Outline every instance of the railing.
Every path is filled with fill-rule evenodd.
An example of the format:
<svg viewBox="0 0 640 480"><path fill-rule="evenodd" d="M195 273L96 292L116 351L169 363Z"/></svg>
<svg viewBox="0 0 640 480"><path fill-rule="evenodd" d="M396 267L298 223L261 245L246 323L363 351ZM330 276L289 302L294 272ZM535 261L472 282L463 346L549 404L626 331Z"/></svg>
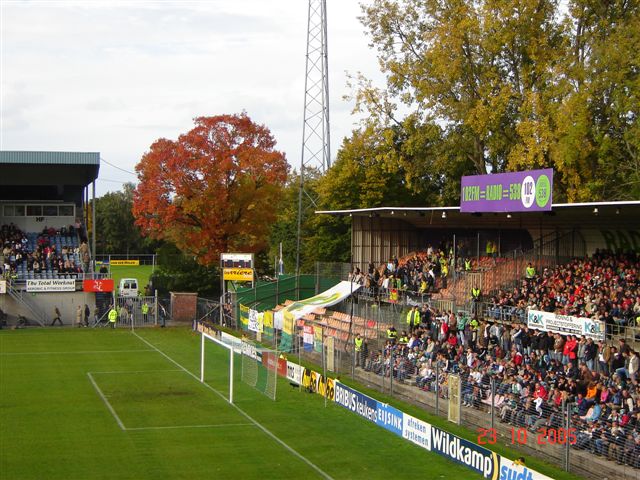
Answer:
<svg viewBox="0 0 640 480"><path fill-rule="evenodd" d="M31 300L29 295L26 294L25 290L19 290L14 288L13 281L7 283L7 293L16 301L31 312L34 316L35 321L42 326L44 326L47 320L47 315L40 307Z"/></svg>

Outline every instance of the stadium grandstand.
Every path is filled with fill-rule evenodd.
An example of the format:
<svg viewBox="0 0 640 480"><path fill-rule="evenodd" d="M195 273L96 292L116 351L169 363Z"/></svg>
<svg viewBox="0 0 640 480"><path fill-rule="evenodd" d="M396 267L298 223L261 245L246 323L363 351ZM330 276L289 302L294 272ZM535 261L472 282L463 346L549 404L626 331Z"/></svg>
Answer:
<svg viewBox="0 0 640 480"><path fill-rule="evenodd" d="M317 311L302 320L325 328L328 335L336 330L336 318L343 322L340 336L356 379L383 386L395 382L395 394L431 405L447 401L449 375L458 375L462 382L461 401L463 424L506 435L510 429L526 429L529 433L528 450L567 463L570 453L539 448L536 432L560 430L568 425L576 430L571 448L572 470L591 478L638 478L640 465L640 358L640 201L566 204L554 204L548 212L462 213L459 207L417 208L388 207L315 212L319 214L352 217L351 264L347 278L360 285L355 305L335 306L335 312Z"/></svg>
<svg viewBox="0 0 640 480"><path fill-rule="evenodd" d="M83 291L83 280L94 278L91 253L95 248L95 234L91 230L93 212L90 206L95 198L95 183L100 167L100 154L96 152L58 152L0 151L0 269L7 294L3 296L3 314L21 323L47 324L59 313L62 321L68 324L75 318L76 305L89 306L92 313L97 300ZM46 294L57 292L53 297ZM92 236L89 243L88 230Z"/></svg>

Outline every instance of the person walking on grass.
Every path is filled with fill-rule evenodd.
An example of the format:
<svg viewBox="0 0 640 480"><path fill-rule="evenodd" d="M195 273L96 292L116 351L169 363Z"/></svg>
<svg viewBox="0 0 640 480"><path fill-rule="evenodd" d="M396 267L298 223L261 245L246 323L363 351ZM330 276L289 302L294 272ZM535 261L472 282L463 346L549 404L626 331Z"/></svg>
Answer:
<svg viewBox="0 0 640 480"><path fill-rule="evenodd" d="M61 319L61 314L59 309L58 306L55 306L54 309L54 315L53 320L51 324L51 326L53 326L57 323L55 322L59 322L62 327L63 323Z"/></svg>

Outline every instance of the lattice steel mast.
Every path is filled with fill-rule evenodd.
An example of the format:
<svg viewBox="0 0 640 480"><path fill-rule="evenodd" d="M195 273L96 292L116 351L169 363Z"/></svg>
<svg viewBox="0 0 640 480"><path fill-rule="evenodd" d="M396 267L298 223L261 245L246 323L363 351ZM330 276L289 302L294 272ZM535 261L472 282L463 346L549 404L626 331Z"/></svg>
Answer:
<svg viewBox="0 0 640 480"><path fill-rule="evenodd" d="M330 167L331 161L330 147L329 98L327 32L326 0L309 0L308 11L308 20L304 109L302 144L299 191L296 258L296 275L300 275L301 226L308 201L315 206L315 201L305 190L305 177L311 169L319 169L322 174Z"/></svg>

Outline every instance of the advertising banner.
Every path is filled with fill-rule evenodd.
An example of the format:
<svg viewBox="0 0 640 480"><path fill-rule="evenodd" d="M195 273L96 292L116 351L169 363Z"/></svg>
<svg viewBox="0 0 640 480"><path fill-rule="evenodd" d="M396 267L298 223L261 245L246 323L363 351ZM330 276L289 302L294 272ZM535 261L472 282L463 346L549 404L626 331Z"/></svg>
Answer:
<svg viewBox="0 0 640 480"><path fill-rule="evenodd" d="M277 312L283 314L283 323L282 328L283 332L288 334L291 335L293 334L294 326L293 328L294 323L294 319L291 313L286 311Z"/></svg>
<svg viewBox="0 0 640 480"><path fill-rule="evenodd" d="M377 423L377 412L378 402L370 397L348 387L341 383L336 382L334 395L336 403L349 410L361 416L372 423Z"/></svg>
<svg viewBox="0 0 640 480"><path fill-rule="evenodd" d="M253 344L246 342L243 341L241 344L241 348L242 354L251 358L255 360L261 360L261 357L255 346Z"/></svg>
<svg viewBox="0 0 640 480"><path fill-rule="evenodd" d="M499 475L497 478L500 480L509 480L513 479L518 480L552 480L552 478L537 472L515 462L501 455L499 460L500 464Z"/></svg>
<svg viewBox="0 0 640 480"><path fill-rule="evenodd" d="M263 323L264 328L271 329L273 329L274 325L273 312L269 310L264 312Z"/></svg>
<svg viewBox="0 0 640 480"><path fill-rule="evenodd" d="M253 269L247 268L223 268L223 279L226 281L238 281L253 282Z"/></svg>
<svg viewBox="0 0 640 480"><path fill-rule="evenodd" d="M313 325L314 337L314 351L319 353L322 352L323 338L323 330L321 326L315 325L314 327Z"/></svg>
<svg viewBox="0 0 640 480"><path fill-rule="evenodd" d="M27 292L75 292L75 279L32 279L27 281L26 288Z"/></svg>
<svg viewBox="0 0 640 480"><path fill-rule="evenodd" d="M423 448L430 451L431 449L431 425L423 421L405 413L403 415L403 422L402 437Z"/></svg>
<svg viewBox="0 0 640 480"><path fill-rule="evenodd" d="M327 370L334 372L335 370L335 350L334 337L330 336L325 337L326 353L326 366Z"/></svg>
<svg viewBox="0 0 640 480"><path fill-rule="evenodd" d="M303 328L303 342L305 351L310 351L313 349L314 337L314 331L313 326L309 325L305 325Z"/></svg>
<svg viewBox="0 0 640 480"><path fill-rule="evenodd" d="M530 171L470 176L463 176L461 182L461 196L460 211L464 213L499 212L551 211L553 183L553 169L543 169Z"/></svg>
<svg viewBox="0 0 640 480"><path fill-rule="evenodd" d="M335 397L335 388L336 380L332 378L327 378L326 381L326 395L329 400L334 401Z"/></svg>
<svg viewBox="0 0 640 480"><path fill-rule="evenodd" d="M229 334L225 332L221 332L221 341L227 345L231 346L235 353L241 353L242 349L242 340L239 338Z"/></svg>
<svg viewBox="0 0 640 480"><path fill-rule="evenodd" d="M394 433L399 436L403 436L403 413L395 408L387 404L377 401L377 407L376 424Z"/></svg>
<svg viewBox="0 0 640 480"><path fill-rule="evenodd" d="M284 317L283 313L285 313L281 310L273 312L274 324L274 328L279 330L283 330L284 322Z"/></svg>
<svg viewBox="0 0 640 480"><path fill-rule="evenodd" d="M451 374L448 378L448 391L449 395L448 406L448 420L453 423L460 424L461 388L461 383L459 375Z"/></svg>
<svg viewBox="0 0 640 480"><path fill-rule="evenodd" d="M573 335L589 337L596 341L605 341L605 327L603 322L592 319L565 315L560 315L550 312L540 311L529 309L527 313L527 324L529 328L567 335Z"/></svg>
<svg viewBox="0 0 640 480"><path fill-rule="evenodd" d="M141 264L140 263L139 259L131 260L112 260L114 259L110 260L110 264L113 266L138 266Z"/></svg>
<svg viewBox="0 0 640 480"><path fill-rule="evenodd" d="M240 322L243 329L246 330L248 329L249 315L249 308L250 307L242 305L241 303L239 307L240 311Z"/></svg>
<svg viewBox="0 0 640 480"><path fill-rule="evenodd" d="M248 321L248 329L249 331L258 332L260 331L258 323L258 312L255 310L251 309L249 310Z"/></svg>
<svg viewBox="0 0 640 480"><path fill-rule="evenodd" d="M278 358L274 352L262 352L262 362L264 366L268 369L272 371L275 369L277 369L278 376L287 377L287 361L283 358Z"/></svg>
<svg viewBox="0 0 640 480"><path fill-rule="evenodd" d="M100 279L96 280L83 280L83 292L113 292L115 287L113 279Z"/></svg>
<svg viewBox="0 0 640 480"><path fill-rule="evenodd" d="M302 367L299 365L289 361L286 361L286 378L293 383L300 384L302 380Z"/></svg>
<svg viewBox="0 0 640 480"><path fill-rule="evenodd" d="M297 301L292 303L283 309L286 319L286 313L291 314L294 319L298 319L320 307L325 308L336 304L343 300L359 289L361 285L347 281L341 281L340 283L322 293L304 300Z"/></svg>
<svg viewBox="0 0 640 480"><path fill-rule="evenodd" d="M431 426L431 450L438 453L479 473L485 478L493 478L494 474L498 472L499 463L499 459L496 453L467 440L433 426Z"/></svg>

